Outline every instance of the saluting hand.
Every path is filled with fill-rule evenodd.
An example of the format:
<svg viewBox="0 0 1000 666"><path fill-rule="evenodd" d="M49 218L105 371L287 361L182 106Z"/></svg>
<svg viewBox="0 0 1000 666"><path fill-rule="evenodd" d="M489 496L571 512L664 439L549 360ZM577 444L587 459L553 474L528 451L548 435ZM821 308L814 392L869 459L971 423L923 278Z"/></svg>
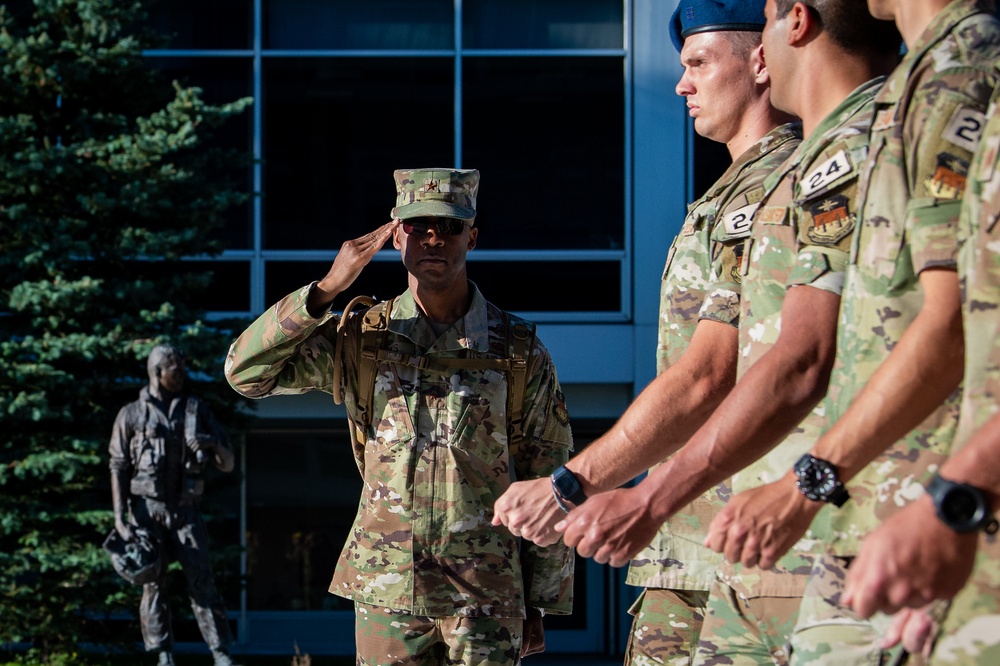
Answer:
<svg viewBox="0 0 1000 666"><path fill-rule="evenodd" d="M337 295L349 288L380 249L384 246L400 223L397 218L362 237L344 242L326 276L316 284L310 295L308 308L311 313L316 313L330 304Z"/></svg>

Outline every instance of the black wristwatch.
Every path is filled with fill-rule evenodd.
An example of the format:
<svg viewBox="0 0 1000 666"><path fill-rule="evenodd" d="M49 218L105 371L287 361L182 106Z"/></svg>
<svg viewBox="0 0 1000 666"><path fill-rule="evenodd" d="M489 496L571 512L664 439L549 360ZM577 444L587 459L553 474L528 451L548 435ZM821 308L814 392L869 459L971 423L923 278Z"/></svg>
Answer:
<svg viewBox="0 0 1000 666"><path fill-rule="evenodd" d="M551 476L553 494L557 502L564 511L569 512L564 503L568 501L577 506L581 505L587 498L583 491L580 482L573 473L564 466L559 466Z"/></svg>
<svg viewBox="0 0 1000 666"><path fill-rule="evenodd" d="M944 524L957 532L965 533L981 530L989 534L996 534L1000 525L990 510L989 502L984 492L974 486L945 479L936 474L925 488L933 501L937 515Z"/></svg>
<svg viewBox="0 0 1000 666"><path fill-rule="evenodd" d="M796 484L801 493L810 500L826 502L832 504L837 507L841 507L849 498L848 492L839 479L837 471L833 464L825 460L817 458L807 453L802 456L795 464L793 470L797 479Z"/></svg>

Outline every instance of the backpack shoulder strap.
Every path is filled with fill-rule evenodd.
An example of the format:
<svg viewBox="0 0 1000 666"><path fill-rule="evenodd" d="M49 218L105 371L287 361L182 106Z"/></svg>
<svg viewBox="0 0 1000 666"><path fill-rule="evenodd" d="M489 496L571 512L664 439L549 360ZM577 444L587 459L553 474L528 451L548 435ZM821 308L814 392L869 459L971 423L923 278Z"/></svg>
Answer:
<svg viewBox="0 0 1000 666"><path fill-rule="evenodd" d="M383 349L394 300L390 300L373 306L361 315L360 352L358 358L358 385L356 397L356 414L354 425L356 432L365 439L372 420L371 408L374 396L375 379L377 372L379 350Z"/></svg>
<svg viewBox="0 0 1000 666"><path fill-rule="evenodd" d="M511 446L519 445L524 435L524 406L527 384L528 362L533 347L536 334L535 324L503 311L509 362L508 410L509 442Z"/></svg>

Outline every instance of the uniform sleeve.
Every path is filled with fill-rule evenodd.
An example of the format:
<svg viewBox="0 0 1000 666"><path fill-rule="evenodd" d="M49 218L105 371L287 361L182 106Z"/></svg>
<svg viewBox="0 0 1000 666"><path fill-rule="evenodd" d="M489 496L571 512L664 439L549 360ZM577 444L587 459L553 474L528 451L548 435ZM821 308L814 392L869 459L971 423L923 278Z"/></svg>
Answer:
<svg viewBox="0 0 1000 666"><path fill-rule="evenodd" d="M754 216L759 207L764 190L761 182L766 174L763 169L753 170L754 177L745 179L743 186L744 191L730 199L719 213L711 238L712 266L712 283L699 312L699 319L707 319L730 325L735 327L739 325L740 301L742 294L743 265L746 240L751 234Z"/></svg>
<svg viewBox="0 0 1000 666"><path fill-rule="evenodd" d="M909 146L907 161L909 186L913 196L908 204L905 226L914 273L918 274L925 269L934 267L955 268L957 257L957 222L970 164L982 136L990 94L995 86L996 78L977 73L980 81L971 81L968 70L963 70L961 90L949 83L949 73L929 79L916 92L910 106L920 112L908 114L903 130L905 145Z"/></svg>
<svg viewBox="0 0 1000 666"><path fill-rule="evenodd" d="M573 447L573 442L566 405L550 355L540 342L536 342L529 367L529 375L524 404L525 423L523 440L512 447L511 454L517 479L522 480L545 477L567 462ZM548 547L541 547L525 540L522 544L521 558L526 605L556 614L572 613L574 552L561 541Z"/></svg>
<svg viewBox="0 0 1000 666"><path fill-rule="evenodd" d="M855 134L848 141L832 144L810 166L796 185L796 201L788 213L793 216L797 235L797 251L793 268L785 286L809 286L840 295L843 289L846 269L858 220L860 173L868 153L866 134Z"/></svg>
<svg viewBox="0 0 1000 666"><path fill-rule="evenodd" d="M113 424L112 433L109 444L109 467L112 472L128 472L131 468L129 444L134 433L128 418L128 405L120 409Z"/></svg>
<svg viewBox="0 0 1000 666"><path fill-rule="evenodd" d="M236 391L247 397L260 398L271 395L304 393L315 389L332 393L334 380L336 317L329 313L319 318L311 317L305 307L312 284L286 297L273 306L248 327L231 346L226 360L225 371L227 380Z"/></svg>

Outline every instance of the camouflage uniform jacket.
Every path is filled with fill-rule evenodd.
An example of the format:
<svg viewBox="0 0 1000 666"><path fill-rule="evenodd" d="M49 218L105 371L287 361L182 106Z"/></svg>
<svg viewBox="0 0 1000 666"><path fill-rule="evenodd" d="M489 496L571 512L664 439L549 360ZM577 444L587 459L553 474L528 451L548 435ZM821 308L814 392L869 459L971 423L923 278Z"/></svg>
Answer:
<svg viewBox="0 0 1000 666"><path fill-rule="evenodd" d="M958 215L970 161L981 137L987 105L1000 75L995 65L1000 55L1000 22L992 15L993 3L980 0L956 0L941 10L889 78L877 99L869 156L862 181L862 214L848 270L838 329L837 358L826 403L831 423L839 419L918 314L924 299L918 276L925 268L956 268ZM851 500L842 509L824 508L812 525L813 533L827 543L833 555L855 556L861 539L887 517L923 493L922 485L949 451L955 434L961 390L956 392L903 439L899 440L848 484Z"/></svg>
<svg viewBox="0 0 1000 666"><path fill-rule="evenodd" d="M422 615L523 617L526 605L559 613L571 612L573 552L561 543L545 548L520 542L504 528L490 525L493 504L513 480L546 476L568 459L573 440L555 369L547 350L537 341L529 359L524 410L524 439L519 447L508 446L507 375L495 369L438 371L382 360L377 367L368 440L354 452L364 483L356 520L337 565L330 592L358 602ZM329 313L314 319L305 308L311 284L281 300L253 323L231 346L226 366L227 380L242 395L254 398L319 390L333 393L337 316ZM467 315L440 336L436 334L408 291L395 299L383 348L414 357L449 359L505 348L502 314L470 283L473 298ZM343 357L345 403L350 415L356 414L361 316L349 319Z"/></svg>
<svg viewBox="0 0 1000 666"><path fill-rule="evenodd" d="M990 105L981 144L970 169L958 227L959 245L958 270L961 281L965 346L964 390L953 452L957 452L971 437L1000 411L1000 264L1000 154L1000 88ZM954 599L933 656L942 658L941 663L953 663L946 655L961 655L969 663L995 663L1000 634L985 624L985 631L969 633L968 628L987 617L1000 615L1000 539L983 534L972 575L967 585Z"/></svg>
<svg viewBox="0 0 1000 666"><path fill-rule="evenodd" d="M873 117L875 97L886 78L881 76L858 87L827 116L799 146L795 153L767 179L770 194L757 213L751 237L747 241L745 273L739 336L738 380L775 345L780 333L782 305L789 289L803 285L840 295L857 217L858 179L868 151L868 133ZM787 572L808 572L811 563L799 553L811 551L811 542L803 540L771 569L725 565L720 568L722 579L746 599L758 596L800 596L806 578L787 576ZM777 480L813 445L826 423L821 409L815 409L769 453L732 477L734 494Z"/></svg>
<svg viewBox="0 0 1000 666"><path fill-rule="evenodd" d="M998 89L991 104L981 145L969 174L967 194L963 201L958 230L960 247L958 269L961 278L966 361L964 379L965 387L962 401L959 426L954 445L955 451L1000 410L1000 287L1000 201L1000 89Z"/></svg>
<svg viewBox="0 0 1000 666"><path fill-rule="evenodd" d="M684 354L700 319L709 319L736 326L739 319L741 243L750 233L753 214L765 194L763 180L793 152L801 136L801 125L794 123L775 128L738 158L702 198L690 205L683 227L671 246L662 278L657 356L657 373L662 373ZM723 483L705 494L664 524L650 545L633 559L627 579L628 584L654 588L707 590L713 580L715 568L721 557L702 545L709 522L729 492Z"/></svg>

